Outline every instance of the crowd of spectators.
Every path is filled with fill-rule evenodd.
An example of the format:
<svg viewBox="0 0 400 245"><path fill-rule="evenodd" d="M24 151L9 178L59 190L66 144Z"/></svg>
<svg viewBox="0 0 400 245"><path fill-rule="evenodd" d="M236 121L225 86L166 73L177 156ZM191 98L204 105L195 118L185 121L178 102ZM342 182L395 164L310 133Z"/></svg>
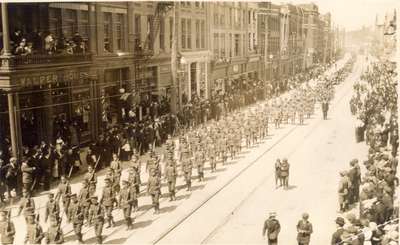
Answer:
<svg viewBox="0 0 400 245"><path fill-rule="evenodd" d="M369 66L367 70L361 77L361 81L354 84L354 94L350 104L351 111L358 121L356 128L356 142L366 142L369 148L367 159L360 165L358 159L353 159L350 163L350 170L341 172L341 180L339 186L339 201L342 211L352 211L355 207L359 206L359 213L355 214L353 212L347 215L347 219L350 225L344 230L342 244L374 244L387 245L398 244L398 207L395 203L396 195L395 190L400 182L396 176L398 161L397 157L398 139L398 125L396 83L395 78L394 67L392 63L378 61ZM364 165L366 171L361 171Z"/></svg>
<svg viewBox="0 0 400 245"><path fill-rule="evenodd" d="M36 54L42 55L67 54L76 54L85 53L87 49L87 41L81 36L79 32L75 32L72 36L67 37L62 34L57 35L54 33L48 31L44 32L40 31L32 31L28 33L23 33L21 30L17 29L10 34L10 41L11 51L13 55L22 56ZM3 44L1 42L1 48L3 48Z"/></svg>

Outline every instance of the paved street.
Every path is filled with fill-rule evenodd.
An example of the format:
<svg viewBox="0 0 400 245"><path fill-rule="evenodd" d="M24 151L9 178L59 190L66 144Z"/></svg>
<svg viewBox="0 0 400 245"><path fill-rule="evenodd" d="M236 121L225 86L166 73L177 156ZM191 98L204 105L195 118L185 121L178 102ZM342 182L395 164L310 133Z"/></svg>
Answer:
<svg viewBox="0 0 400 245"><path fill-rule="evenodd" d="M201 183L195 182L192 192L187 192L182 188L177 195L177 201L168 202L166 186L162 187L165 194L161 200L161 215L154 215L150 205L151 201L149 197L142 196L139 200L140 210L134 214L136 219L133 231L126 232L121 211L114 211L117 227L109 229L104 229L105 243L113 244L118 243L134 244L141 243L194 243L209 242L213 243L232 242L261 242L261 227L266 214L272 210L277 211L283 227L281 236L293 241L295 236L294 229L297 218L304 210L310 212L311 220L316 226L314 239L325 241L331 230L318 231L317 215L323 223L324 217L329 214L329 219L334 220L337 201L336 190L338 169L343 169L356 152L363 153L353 142L353 129L348 109L348 102L352 80L359 75L356 71L347 82L339 87L329 121L321 121L320 108L317 108L316 113L304 126L288 125L275 131L272 126L270 136L259 145L245 151L226 166L219 165L217 173L210 173L206 167L206 182ZM288 157L292 165L290 184L292 185L290 191L274 190L273 163L277 157ZM13 219L18 228L17 244L22 243L25 232L25 223L22 217L17 217ZM71 225L65 223L65 218L62 225L68 243L76 243ZM85 243L95 243L93 227L85 227L83 230ZM35 198L43 218L46 194ZM324 209L310 208L316 203L324 203ZM72 192L78 192L80 184L75 182L72 186ZM103 175L99 179L98 196L103 185ZM145 182L147 176L143 165L142 175ZM183 179L179 177L177 185L183 185ZM236 233L240 229L240 238L231 233ZM41 220L44 229L47 230L47 225ZM343 66L343 59L336 68ZM122 179L126 178L128 173L124 172ZM358 63L357 72L362 67ZM318 202L311 197L319 197ZM326 171L326 176L319 176ZM333 150L327 151L327 146ZM314 178L305 177L314 175ZM279 210L291 210L285 212Z"/></svg>
<svg viewBox="0 0 400 245"><path fill-rule="evenodd" d="M363 64L359 59L355 66L354 73L339 87L331 108L329 120L323 121L318 114L303 127L298 127L293 131L285 128L281 131L289 130L290 134L274 147L270 149L264 146L256 150L254 155L263 154L265 150L269 151L258 159L256 163L176 228L159 242L164 244L171 243L206 243L217 244L234 243L243 244L264 243L261 235L263 223L270 211L276 211L282 227L279 239L279 244L294 244L296 240L296 225L303 212L308 212L314 227L314 231L311 244L329 244L331 234L335 228L334 220L337 215L337 195L338 171L348 168L349 160L355 157L362 157L367 149L361 144L356 144L354 140L354 122L350 115L348 102L351 96L352 81L357 79ZM275 159L287 157L291 163L290 190L275 189L275 183L273 166Z"/></svg>

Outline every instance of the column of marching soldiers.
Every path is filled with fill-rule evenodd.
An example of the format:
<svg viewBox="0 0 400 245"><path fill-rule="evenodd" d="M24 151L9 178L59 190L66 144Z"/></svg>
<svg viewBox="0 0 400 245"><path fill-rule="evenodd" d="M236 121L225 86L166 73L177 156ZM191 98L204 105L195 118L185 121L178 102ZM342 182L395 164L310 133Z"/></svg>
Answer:
<svg viewBox="0 0 400 245"><path fill-rule="evenodd" d="M314 112L315 105L318 100L321 104L325 120L329 102L333 97L333 80L338 79L319 76L319 84L314 87L307 82L298 87L281 97L277 97L244 110L226 114L218 121L211 121L196 128L191 128L176 140L169 136L167 141L165 154L158 155L152 150L146 166L149 176L147 183L147 192L151 197L155 215L160 212L160 204L162 176L168 186L170 201L176 200L176 181L179 176L178 166L180 165L187 191L191 191L193 169L197 169L197 178L200 182L205 180L205 163L209 164L211 172L216 172L218 163L227 164L228 158L234 159L242 150L244 140L246 148L252 147L267 137L270 123L277 129L283 124L303 124L305 117L309 118ZM137 211L139 206L138 200L141 185L140 168L141 164L138 155L133 155L128 171L128 178L121 181L122 165L115 153L104 178L105 185L100 199L96 196L97 176L95 170L97 165L88 167L88 171L85 175L79 193L72 193L70 183L66 178L62 177L56 193L50 193L45 208L45 221L50 223L48 230L44 232L40 224L39 216L36 212L35 203L29 192L24 192L19 207L18 215L23 213L27 226L25 243L34 244L40 244L44 238L47 244L60 244L64 242L64 235L61 225L63 212L68 223L72 224L74 232L78 241L83 244L82 226L93 226L97 243L101 244L103 240L102 234L104 224L107 223L107 228L114 226L113 209L118 208L122 211L128 231L133 228L132 212ZM11 210L1 210L0 215L0 227L1 243L6 244L13 244L16 231L10 215ZM164 162L164 173L160 170ZM61 201L63 209L60 208Z"/></svg>

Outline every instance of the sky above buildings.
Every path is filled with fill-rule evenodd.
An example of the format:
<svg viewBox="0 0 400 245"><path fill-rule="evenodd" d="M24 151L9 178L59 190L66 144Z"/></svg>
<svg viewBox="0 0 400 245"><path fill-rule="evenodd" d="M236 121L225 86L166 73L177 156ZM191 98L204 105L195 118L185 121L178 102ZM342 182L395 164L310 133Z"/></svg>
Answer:
<svg viewBox="0 0 400 245"><path fill-rule="evenodd" d="M386 12L400 7L400 0L272 0L273 3L280 3L289 2L294 4L315 2L318 5L321 13L331 12L334 22L340 26L346 28L346 30L355 30L360 28L364 25L366 26L370 26L374 24L376 15L377 13L382 21Z"/></svg>

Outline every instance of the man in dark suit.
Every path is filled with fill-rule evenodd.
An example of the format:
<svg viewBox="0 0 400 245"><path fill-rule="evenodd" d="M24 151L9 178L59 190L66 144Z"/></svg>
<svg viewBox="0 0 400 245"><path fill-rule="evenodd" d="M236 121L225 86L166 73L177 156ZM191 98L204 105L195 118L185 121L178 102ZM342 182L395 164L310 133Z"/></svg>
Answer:
<svg viewBox="0 0 400 245"><path fill-rule="evenodd" d="M265 221L262 234L263 234L264 237L266 232L267 233L268 245L277 245L278 243L278 237L280 230L280 224L278 220L276 218L276 214L275 212L271 212L269 215L269 218Z"/></svg>
<svg viewBox="0 0 400 245"><path fill-rule="evenodd" d="M336 245L341 243L342 241L342 237L341 239L343 232L344 234L344 229L343 227L345 223L345 220L341 217L337 217L335 221L335 222L337 226L337 230L333 233L331 241L331 245Z"/></svg>
<svg viewBox="0 0 400 245"><path fill-rule="evenodd" d="M327 120L327 115L329 108L329 104L328 100L324 100L322 103L323 119L326 120Z"/></svg>

